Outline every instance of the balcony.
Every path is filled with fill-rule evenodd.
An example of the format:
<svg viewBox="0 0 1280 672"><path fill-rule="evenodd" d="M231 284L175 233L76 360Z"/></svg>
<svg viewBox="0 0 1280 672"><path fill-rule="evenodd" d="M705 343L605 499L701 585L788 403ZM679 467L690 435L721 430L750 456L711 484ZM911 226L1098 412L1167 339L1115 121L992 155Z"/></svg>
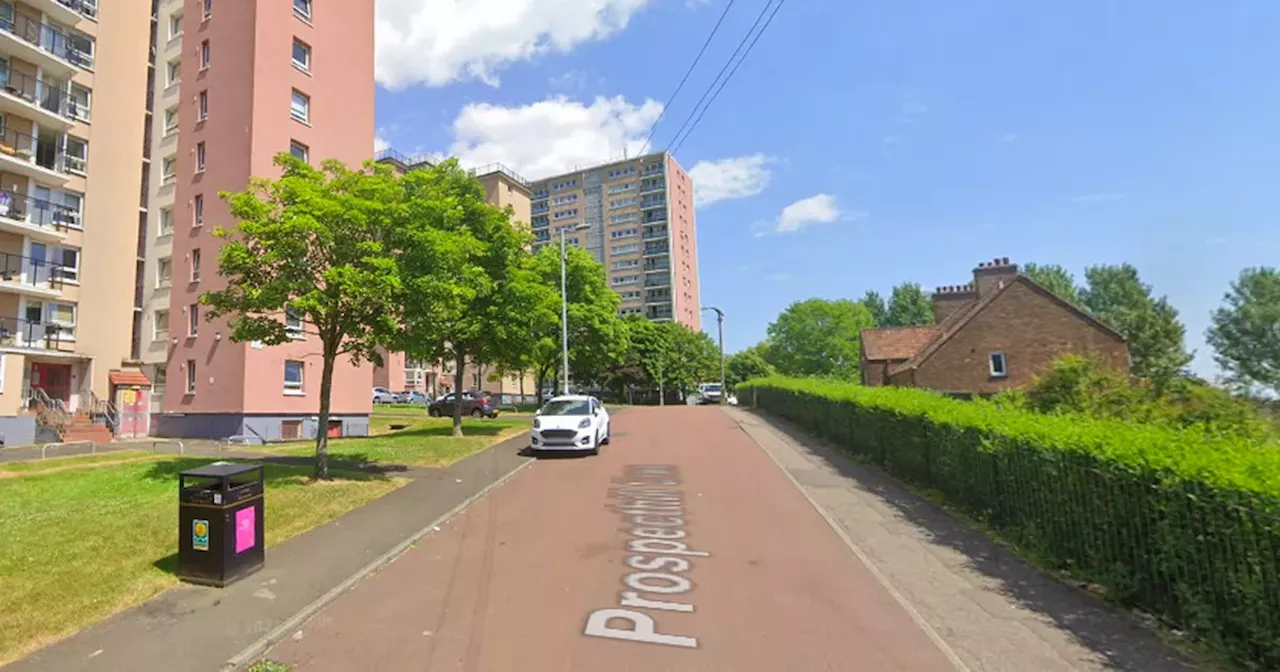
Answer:
<svg viewBox="0 0 1280 672"><path fill-rule="evenodd" d="M653 243L646 243L643 252L644 256L663 255L668 254L668 247L665 241L657 244Z"/></svg>
<svg viewBox="0 0 1280 672"><path fill-rule="evenodd" d="M671 284L671 279L669 274L663 274L665 275L651 277L647 277L644 283L644 287L669 287Z"/></svg>
<svg viewBox="0 0 1280 672"><path fill-rule="evenodd" d="M58 140L48 136L39 138L5 127L0 133L0 170L17 173L39 181L62 185L69 181L71 175L67 172L68 162Z"/></svg>
<svg viewBox="0 0 1280 672"><path fill-rule="evenodd" d="M641 204L641 209L662 208L666 208L666 199L662 196L655 197L647 196L642 199Z"/></svg>
<svg viewBox="0 0 1280 672"><path fill-rule="evenodd" d="M640 188L640 193L646 193L660 191L665 189L665 179L650 179L642 181Z"/></svg>
<svg viewBox="0 0 1280 672"><path fill-rule="evenodd" d="M539 214L549 212L549 207L544 203L539 205L532 206L531 210L531 214Z"/></svg>
<svg viewBox="0 0 1280 672"><path fill-rule="evenodd" d="M92 57L73 47L67 34L60 29L11 11L9 18L0 16L0 49L39 66L46 73L62 77L71 77L80 67L92 67Z"/></svg>
<svg viewBox="0 0 1280 672"><path fill-rule="evenodd" d="M46 260L0 252L0 292L52 299L61 298L66 273L61 265L54 264Z"/></svg>
<svg viewBox="0 0 1280 672"><path fill-rule="evenodd" d="M97 1L87 2L80 0L24 0L25 4L35 9L42 11L50 18L60 23L73 25L87 17L95 19L97 12Z"/></svg>
<svg viewBox="0 0 1280 672"><path fill-rule="evenodd" d="M656 309L649 307L645 313L646 318L653 321L664 321L671 320L673 315L672 310L669 308L661 309L663 308Z"/></svg>
<svg viewBox="0 0 1280 672"><path fill-rule="evenodd" d="M43 80L24 73L14 71L0 70L0 113L10 114L27 118L39 123L41 127L52 127L61 130L69 129L73 125L74 117L81 110L76 109L66 91L66 84L62 82Z"/></svg>
<svg viewBox="0 0 1280 672"><path fill-rule="evenodd" d="M656 164L651 164L645 167L641 173L642 177L659 176L663 174L664 166L660 163Z"/></svg>
<svg viewBox="0 0 1280 672"><path fill-rule="evenodd" d="M55 243L65 239L67 227L80 227L80 213L68 207L47 201L33 198L7 190L0 190L0 230L27 236L36 241Z"/></svg>
<svg viewBox="0 0 1280 672"><path fill-rule="evenodd" d="M75 330L73 326L49 322L35 322L13 317L0 317L0 347L10 347L62 352L73 352L75 348Z"/></svg>
<svg viewBox="0 0 1280 672"><path fill-rule="evenodd" d="M646 240L653 239L664 239L668 237L668 230L665 226L661 228L649 229L643 233L642 238Z"/></svg>

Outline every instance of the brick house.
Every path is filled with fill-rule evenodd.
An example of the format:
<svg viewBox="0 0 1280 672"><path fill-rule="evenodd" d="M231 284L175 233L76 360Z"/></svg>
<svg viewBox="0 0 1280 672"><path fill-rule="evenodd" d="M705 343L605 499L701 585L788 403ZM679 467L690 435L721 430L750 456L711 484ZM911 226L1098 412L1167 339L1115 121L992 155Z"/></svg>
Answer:
<svg viewBox="0 0 1280 672"><path fill-rule="evenodd" d="M986 395L1027 385L1056 359L1067 353L1089 356L1126 373L1129 369L1129 354L1124 338L1109 326L1018 272L1018 267L1006 258L978 264L971 284L938 288L932 297L936 325L919 327L868 329L861 332L862 384L919 387L960 395Z"/></svg>

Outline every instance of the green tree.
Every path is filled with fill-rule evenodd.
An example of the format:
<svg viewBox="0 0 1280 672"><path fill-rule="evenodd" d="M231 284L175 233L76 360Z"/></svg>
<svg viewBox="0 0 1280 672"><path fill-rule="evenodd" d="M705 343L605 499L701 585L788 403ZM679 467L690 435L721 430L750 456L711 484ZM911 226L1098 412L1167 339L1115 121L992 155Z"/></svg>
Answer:
<svg viewBox="0 0 1280 672"><path fill-rule="evenodd" d="M757 344L732 355L726 361L726 384L732 389L738 384L747 380L775 375L776 369L766 359L763 353L765 344Z"/></svg>
<svg viewBox="0 0 1280 672"><path fill-rule="evenodd" d="M888 305L884 326L899 327L929 325L934 323L934 314L931 300L923 291L919 284L911 283L903 283L893 288Z"/></svg>
<svg viewBox="0 0 1280 672"><path fill-rule="evenodd" d="M1125 337L1131 356L1133 373L1151 381L1157 391L1161 390L1177 376L1190 361L1192 356L1184 349L1185 327L1179 320L1177 311L1165 297L1153 298L1150 286L1141 282L1136 268L1128 264L1090 266L1085 273L1087 284L1081 295L1085 307Z"/></svg>
<svg viewBox="0 0 1280 672"><path fill-rule="evenodd" d="M538 334L545 333L557 317L557 296L539 278L528 261L528 234L511 225L512 208L500 208L488 203L483 185L451 159L430 168L411 171L404 176L405 207L401 209L397 240L399 273L405 286L399 346L410 357L433 360L442 359L454 363L456 393L464 389L464 365L468 361L478 365L499 362L518 365L529 354ZM461 405L454 405L453 436L462 436Z"/></svg>
<svg viewBox="0 0 1280 672"><path fill-rule="evenodd" d="M1212 323L1207 332L1207 340L1215 350L1215 361L1238 383L1246 387L1259 386L1280 394L1280 271L1274 268L1245 268L1224 296L1224 306L1212 312Z"/></svg>
<svg viewBox="0 0 1280 672"><path fill-rule="evenodd" d="M566 246L565 278L568 300L570 377L579 382L599 381L611 366L621 363L627 352L628 342L627 324L617 315L622 298L609 287L606 269L587 250L574 246ZM560 316L558 312L547 330L539 334L531 351L531 362L539 390L544 389L544 383L562 366L563 350ZM559 246L549 244L532 258L534 272L556 297L557 312L559 308L561 268Z"/></svg>
<svg viewBox="0 0 1280 672"><path fill-rule="evenodd" d="M647 383L657 386L659 394L659 405L665 405L665 391L671 382L673 370L676 366L674 332L668 328L664 328L663 323L654 323L636 314L625 319L630 337L630 351L627 358L632 370L633 384L639 385ZM634 379L636 373L640 374L639 379Z"/></svg>
<svg viewBox="0 0 1280 672"><path fill-rule="evenodd" d="M662 322L659 326L672 332L671 340L673 344L673 365L671 378L672 386L685 393L695 389L700 384L706 382L719 381L719 350L714 340L706 332L693 330L680 323L674 322Z"/></svg>
<svg viewBox="0 0 1280 672"><path fill-rule="evenodd" d="M326 161L317 169L285 152L276 156L273 162L283 170L279 180L254 178L245 192L221 194L237 223L233 229L217 228L213 234L225 242L218 256L219 273L226 286L201 295L209 318L229 317L230 339L237 342L258 341L268 345L284 344L295 338L281 318L286 311L303 318L307 337L319 340L322 369L318 399L319 428L316 440L315 477L328 479L327 431L335 365L341 355L357 364L366 360L381 363L378 349L397 328L393 317L401 287L389 240L393 227L392 212L403 199L398 181L386 167L371 165L362 170L350 170L338 161Z"/></svg>
<svg viewBox="0 0 1280 672"><path fill-rule="evenodd" d="M815 298L792 303L767 329L770 344L767 359L783 374L804 376L834 376L847 379L857 379L860 362L860 330L874 327L871 315L864 305L850 300L830 300Z"/></svg>
<svg viewBox="0 0 1280 672"><path fill-rule="evenodd" d="M888 326L888 309L883 298L875 290L868 290L860 302L869 312L875 326Z"/></svg>
<svg viewBox="0 0 1280 672"><path fill-rule="evenodd" d="M1062 266L1054 264L1042 265L1028 262L1022 269L1022 273L1058 296L1078 305L1082 303L1080 291L1076 286L1074 276Z"/></svg>

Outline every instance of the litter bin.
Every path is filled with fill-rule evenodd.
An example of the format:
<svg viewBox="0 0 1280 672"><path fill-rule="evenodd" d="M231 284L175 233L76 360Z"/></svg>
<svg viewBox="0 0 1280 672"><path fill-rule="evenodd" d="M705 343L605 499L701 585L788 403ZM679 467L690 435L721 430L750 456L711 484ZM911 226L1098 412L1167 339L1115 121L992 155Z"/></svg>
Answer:
<svg viewBox="0 0 1280 672"><path fill-rule="evenodd" d="M224 587L262 568L264 561L264 469L263 465L217 462L182 472L179 476L179 579L193 583Z"/></svg>

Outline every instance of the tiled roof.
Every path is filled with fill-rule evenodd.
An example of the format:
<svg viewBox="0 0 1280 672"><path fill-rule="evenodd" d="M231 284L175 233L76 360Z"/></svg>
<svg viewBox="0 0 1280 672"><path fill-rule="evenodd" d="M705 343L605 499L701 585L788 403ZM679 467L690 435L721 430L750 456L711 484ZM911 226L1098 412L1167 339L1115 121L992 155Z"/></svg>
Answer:
<svg viewBox="0 0 1280 672"><path fill-rule="evenodd" d="M924 326L920 327L909 327L870 329L861 331L862 344L868 360L877 361L892 361L909 359L939 336L942 332L937 326Z"/></svg>
<svg viewBox="0 0 1280 672"><path fill-rule="evenodd" d="M144 386L148 387L152 384L145 374L139 371L109 371L109 378L110 384L120 386Z"/></svg>

